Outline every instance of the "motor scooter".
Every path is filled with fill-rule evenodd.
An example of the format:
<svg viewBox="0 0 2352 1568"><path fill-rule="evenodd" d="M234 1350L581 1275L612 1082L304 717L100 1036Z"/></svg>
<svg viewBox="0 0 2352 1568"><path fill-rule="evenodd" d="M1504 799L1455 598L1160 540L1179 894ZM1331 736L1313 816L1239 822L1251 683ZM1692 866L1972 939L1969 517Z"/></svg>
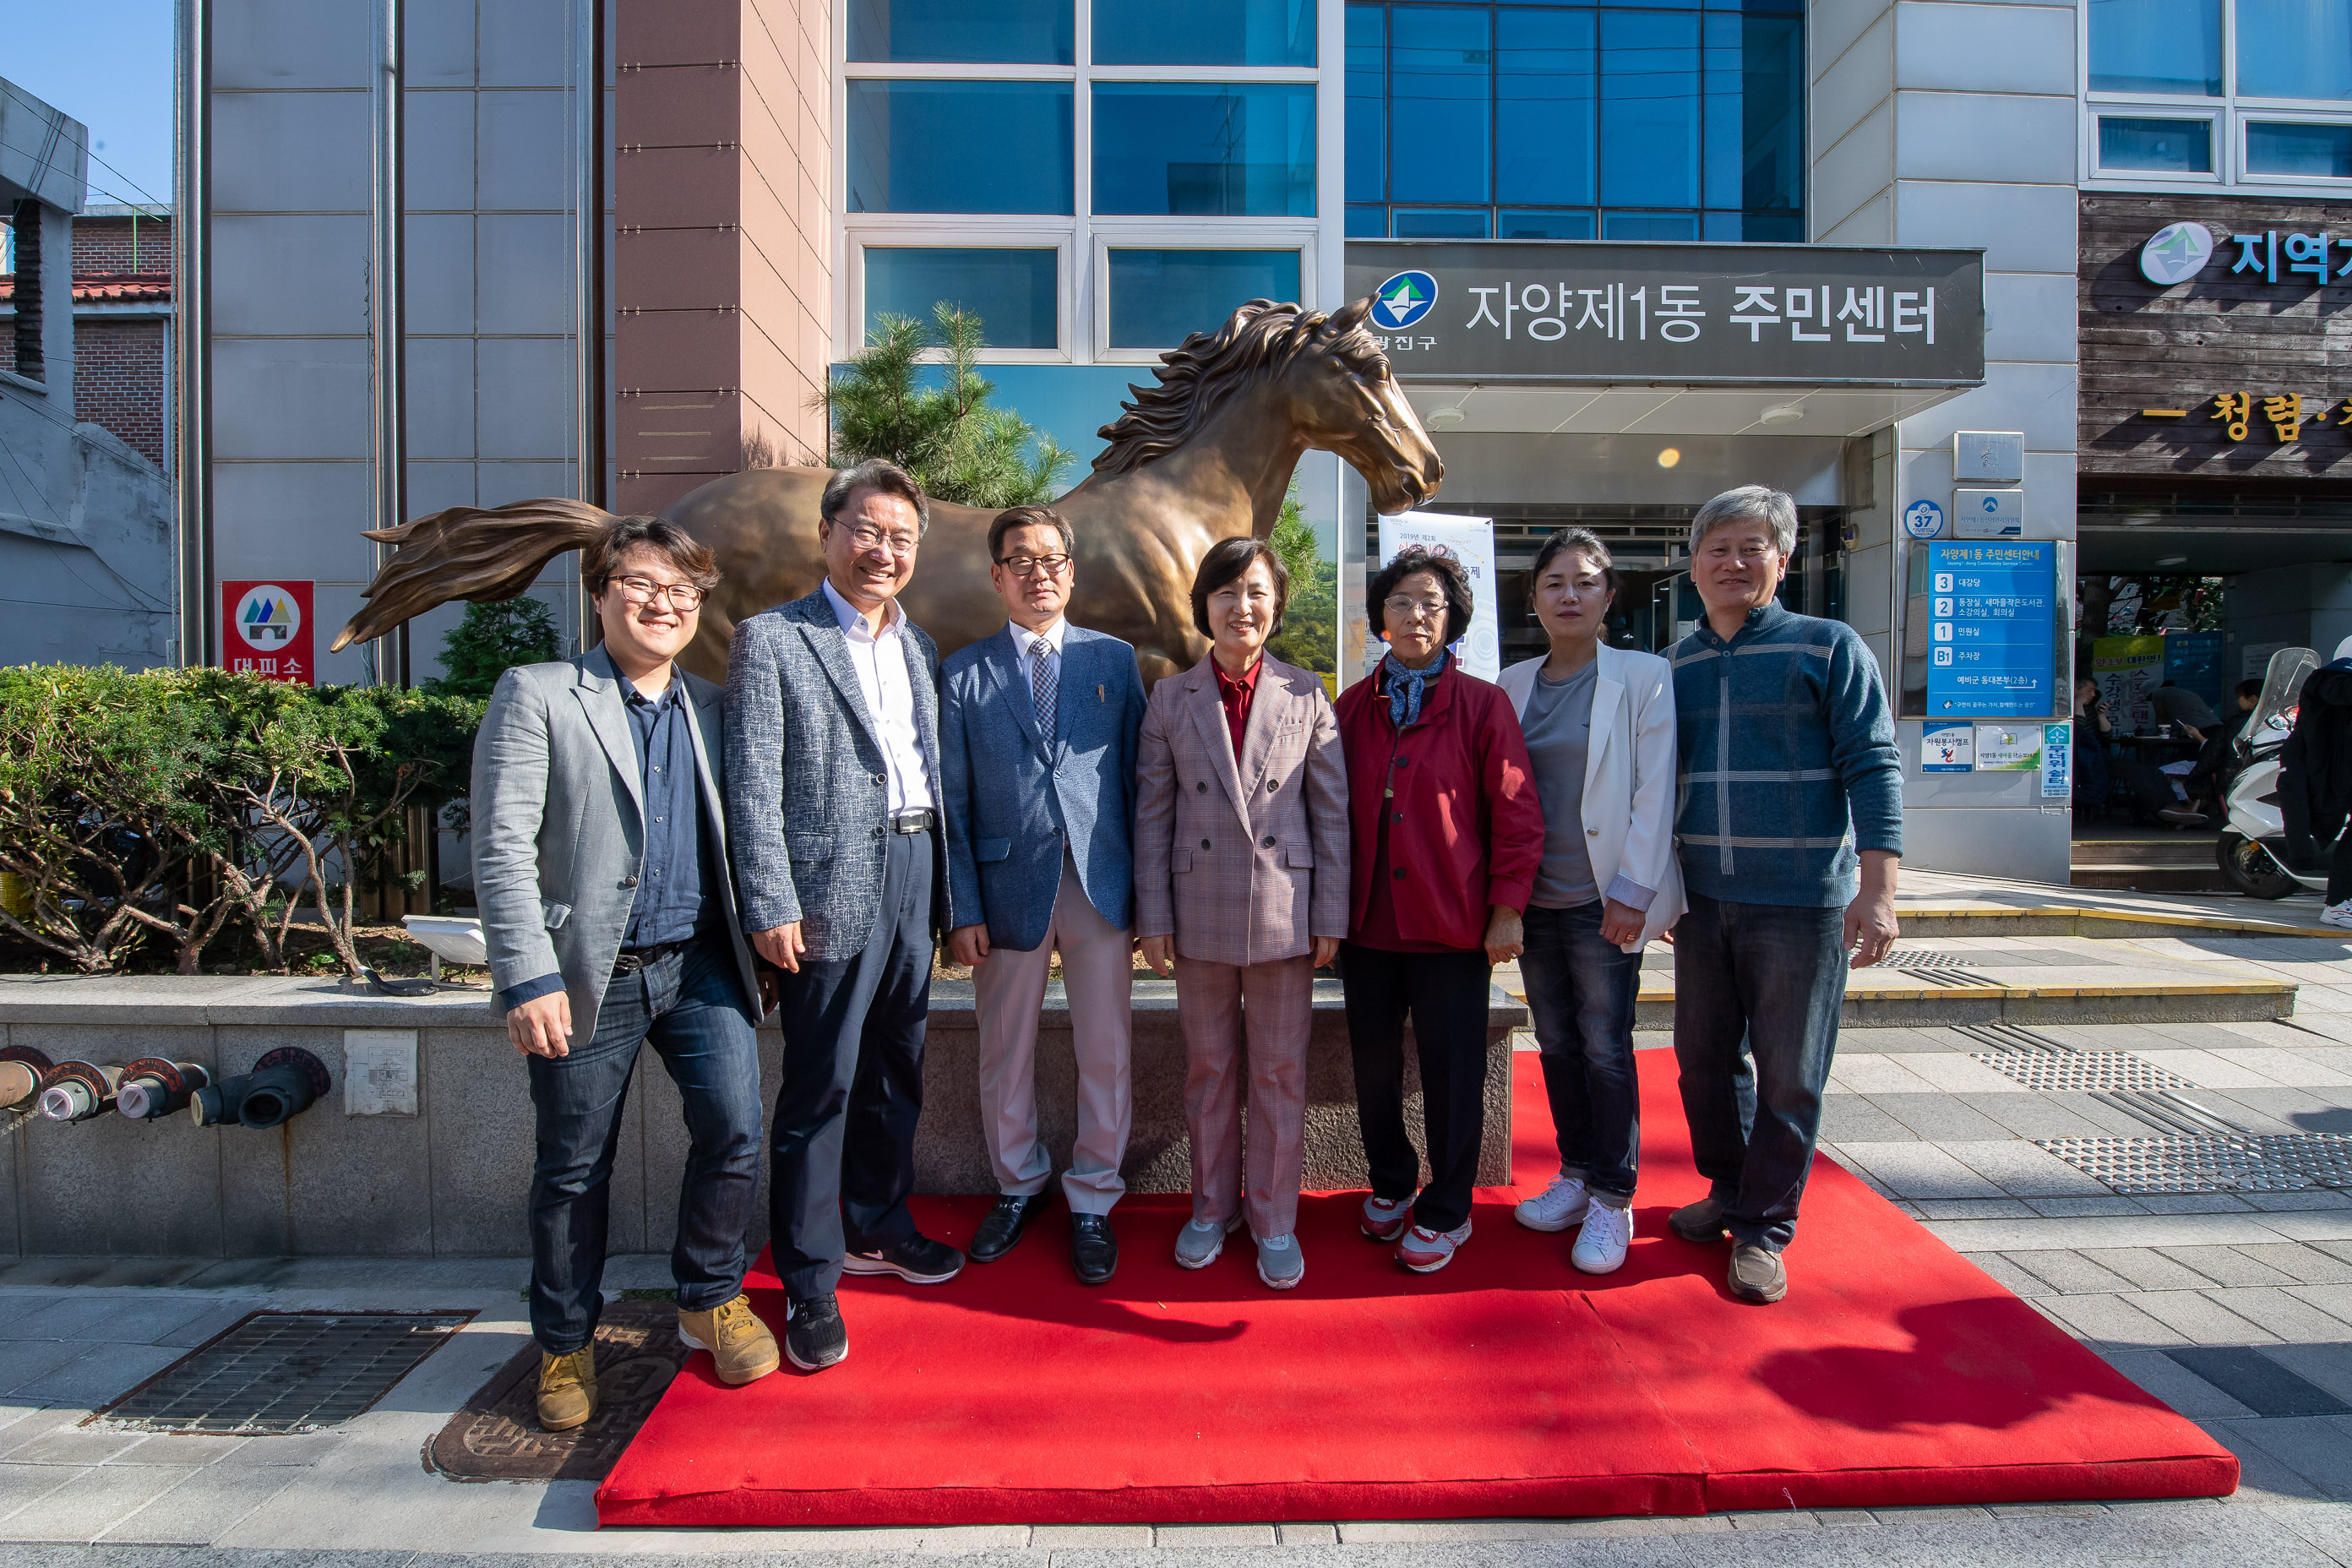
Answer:
<svg viewBox="0 0 2352 1568"><path fill-rule="evenodd" d="M2257 705L2234 743L2242 764L2226 795L2226 824L2217 842L2218 868L2233 889L2250 897L2276 900L2300 891L2324 891L2326 872L2295 872L2286 850L2284 825L2279 793L2282 747L2293 731L2303 685L2320 666L2315 650L2292 647L2273 653ZM2339 659L2352 654L2352 637L2336 650Z"/></svg>

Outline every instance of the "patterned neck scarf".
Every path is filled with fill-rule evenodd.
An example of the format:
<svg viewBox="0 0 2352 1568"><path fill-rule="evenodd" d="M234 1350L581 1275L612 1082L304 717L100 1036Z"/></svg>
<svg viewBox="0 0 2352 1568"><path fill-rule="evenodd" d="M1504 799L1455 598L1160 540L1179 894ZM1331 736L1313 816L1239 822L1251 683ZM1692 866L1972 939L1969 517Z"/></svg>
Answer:
<svg viewBox="0 0 2352 1568"><path fill-rule="evenodd" d="M1403 666L1392 651L1386 655L1381 665L1392 724L1399 731L1416 722L1422 711L1426 688L1445 669L1449 656L1442 647L1436 658L1418 671Z"/></svg>

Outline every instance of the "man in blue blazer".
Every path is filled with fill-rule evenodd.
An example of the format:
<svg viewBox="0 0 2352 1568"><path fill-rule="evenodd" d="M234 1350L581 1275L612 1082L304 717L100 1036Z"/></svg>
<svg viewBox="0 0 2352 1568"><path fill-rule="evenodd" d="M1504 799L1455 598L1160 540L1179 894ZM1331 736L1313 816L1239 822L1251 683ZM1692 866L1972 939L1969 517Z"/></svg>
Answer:
<svg viewBox="0 0 2352 1568"><path fill-rule="evenodd" d="M1120 639L1071 626L1064 615L1074 584L1071 527L1057 512L1029 505L1001 513L989 531L992 580L1008 609L1008 628L951 655L942 669L940 745L950 906L961 922L950 932L950 957L974 970L982 1118L1001 1197L976 1234L969 1256L982 1264L1004 1257L1047 1203L1054 1162L1039 1140L1034 1088L1035 1041L1052 952L1061 954L1078 1074L1077 1131L1071 1163L1061 1183L1072 1213L1072 1263L1082 1283L1107 1282L1118 1265L1109 1212L1125 1189L1120 1172L1131 1123L1132 835L1138 735L1146 702L1132 647Z"/></svg>

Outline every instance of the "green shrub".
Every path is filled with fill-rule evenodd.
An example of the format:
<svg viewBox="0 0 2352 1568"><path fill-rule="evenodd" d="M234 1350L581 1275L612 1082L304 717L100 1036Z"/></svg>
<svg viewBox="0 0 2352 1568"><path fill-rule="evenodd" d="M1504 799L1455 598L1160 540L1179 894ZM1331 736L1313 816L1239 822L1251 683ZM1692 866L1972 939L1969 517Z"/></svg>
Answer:
<svg viewBox="0 0 2352 1568"><path fill-rule="evenodd" d="M551 611L544 602L526 595L499 603L467 603L459 625L444 637L440 658L445 675L425 680L420 687L426 693L488 700L501 673L513 666L551 661L558 658L559 632Z"/></svg>

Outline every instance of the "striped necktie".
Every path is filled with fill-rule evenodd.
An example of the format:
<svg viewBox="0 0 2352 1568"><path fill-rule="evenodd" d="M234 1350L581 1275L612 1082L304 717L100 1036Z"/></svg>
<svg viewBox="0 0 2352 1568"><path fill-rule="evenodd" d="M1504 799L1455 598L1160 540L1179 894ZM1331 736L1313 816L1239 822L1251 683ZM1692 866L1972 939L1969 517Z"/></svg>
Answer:
<svg viewBox="0 0 2352 1568"><path fill-rule="evenodd" d="M1053 646L1045 636L1036 636L1031 644L1033 705L1039 735L1044 743L1050 747L1055 741L1056 683L1051 657Z"/></svg>

